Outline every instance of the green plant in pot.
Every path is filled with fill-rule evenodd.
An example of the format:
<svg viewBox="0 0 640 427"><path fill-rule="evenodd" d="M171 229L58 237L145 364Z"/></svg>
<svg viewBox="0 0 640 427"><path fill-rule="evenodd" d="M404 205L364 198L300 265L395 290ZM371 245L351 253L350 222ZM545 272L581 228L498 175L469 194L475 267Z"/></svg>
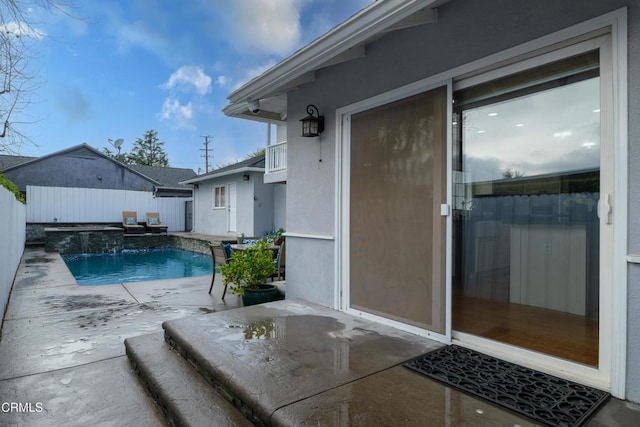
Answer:
<svg viewBox="0 0 640 427"><path fill-rule="evenodd" d="M284 240L284 236L285 232L284 228L280 228L278 229L267 233L265 237L268 239L272 239L273 241L276 245L280 245Z"/></svg>
<svg viewBox="0 0 640 427"><path fill-rule="evenodd" d="M233 293L242 297L245 306L276 300L278 297L278 289L273 285L269 285L265 284L266 279L272 276L276 273L276 269L273 258L273 253L268 242L262 241L257 242L241 251L234 251L228 263L220 266L220 270L223 276L223 281L225 285L229 284L229 290Z"/></svg>

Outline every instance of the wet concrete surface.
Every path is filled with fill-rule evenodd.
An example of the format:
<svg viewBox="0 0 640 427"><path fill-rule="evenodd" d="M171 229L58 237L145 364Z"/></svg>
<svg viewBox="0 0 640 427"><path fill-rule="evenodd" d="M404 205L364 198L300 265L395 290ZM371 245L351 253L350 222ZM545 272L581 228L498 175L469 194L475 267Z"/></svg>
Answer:
<svg viewBox="0 0 640 427"><path fill-rule="evenodd" d="M165 322L165 335L207 378L213 378L231 395L243 402L242 407L258 419L271 425L348 426L440 426L536 426L536 422L486 401L433 381L402 366L402 362L443 345L436 342L303 301L288 300L218 313L213 316L197 316ZM603 409L585 425L593 426L640 426L640 406L610 398Z"/></svg>
<svg viewBox="0 0 640 427"><path fill-rule="evenodd" d="M440 344L373 323L301 301L283 301L245 309L228 311L204 318L194 317L165 322L166 334L183 346L189 347L189 353L202 365L215 372L215 376L239 398L254 401L258 406L253 408L262 419L268 419L277 408L356 380L396 365L410 358L440 347Z"/></svg>
<svg viewBox="0 0 640 427"><path fill-rule="evenodd" d="M173 335L210 369L217 369L227 385L245 398L260 402L259 410L276 425L461 425L534 425L529 421L485 402L429 380L399 366L401 362L440 344L341 313L300 301L284 301L245 309L224 311L239 305L237 296L227 295L225 303L220 300L223 285L215 283L213 295L207 295L211 277L120 285L85 287L76 285L59 255L28 247L18 272L0 342L0 402L21 403L23 411L0 411L0 425L51 426L144 426L165 425L165 421L132 372L123 344L124 338L162 332L162 321ZM640 425L640 406L612 399L587 425L594 426L623 426Z"/></svg>
<svg viewBox="0 0 640 427"><path fill-rule="evenodd" d="M3 402L31 403L31 411L0 413L0 424L6 426L10 425L23 426L146 426L164 426L164 421L151 400L147 396L125 357L118 357L80 366L0 381L0 395ZM36 404L41 404L41 412Z"/></svg>
<svg viewBox="0 0 640 427"><path fill-rule="evenodd" d="M397 366L392 368L300 401L277 410L272 417L273 425L320 426L347 425L370 426L391 426L395 425L408 427L439 426L518 426L525 427L538 425L528 420L498 408L490 403L466 394L458 392L436 382L427 380L401 366Z"/></svg>
<svg viewBox="0 0 640 427"><path fill-rule="evenodd" d="M443 346L433 341L302 301L289 300L221 313L208 317L194 317L165 322L166 333L191 360L207 372L206 376L215 378L230 394L244 403L259 420L269 420L271 425L369 426L484 425L532 426L537 425L521 417L422 377L400 366L405 360Z"/></svg>
<svg viewBox="0 0 640 427"><path fill-rule="evenodd" d="M225 304L220 299L223 287L221 283L216 283L213 295L209 295L210 276L122 285L78 286L58 253L45 253L43 248L27 248L16 276L2 331L0 346L0 403L23 403L22 411L0 411L0 425L86 426L91 425L121 426L126 425L164 425L163 418L141 387L127 360L123 342L124 338L162 331L162 321L234 308L239 301L237 297L227 295ZM33 405L41 403L41 412Z"/></svg>

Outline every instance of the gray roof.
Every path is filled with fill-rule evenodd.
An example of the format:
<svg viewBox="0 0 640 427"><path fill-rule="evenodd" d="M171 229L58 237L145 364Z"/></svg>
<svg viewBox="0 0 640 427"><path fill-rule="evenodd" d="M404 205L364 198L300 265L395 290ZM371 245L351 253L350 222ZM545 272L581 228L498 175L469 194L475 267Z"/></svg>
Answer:
<svg viewBox="0 0 640 427"><path fill-rule="evenodd" d="M216 169L206 174L200 176L214 175L225 172L232 171L237 169L252 168L265 168L265 155L260 155L239 162Z"/></svg>
<svg viewBox="0 0 640 427"><path fill-rule="evenodd" d="M36 159L36 157L19 156L9 155L0 155L0 171L4 171L8 168Z"/></svg>
<svg viewBox="0 0 640 427"><path fill-rule="evenodd" d="M195 177L197 174L191 169L184 168L158 167L142 165L129 165L121 163L87 144L83 143L51 154L40 157L35 157L0 155L0 172L25 163L43 159L80 149L87 149L109 160L133 171L133 172L143 176L147 179L154 181L162 187L183 188L188 188L179 182Z"/></svg>
<svg viewBox="0 0 640 427"><path fill-rule="evenodd" d="M204 181L238 173L256 172L260 172L264 173L265 167L265 155L263 154L229 165L216 169L208 173L194 177L190 179L183 181L184 184L193 184Z"/></svg>
<svg viewBox="0 0 640 427"><path fill-rule="evenodd" d="M172 187L184 187L184 185L178 184L182 181L184 181L194 177L197 175L192 169L184 168L160 167L141 165L128 165L128 167L158 182L163 186Z"/></svg>

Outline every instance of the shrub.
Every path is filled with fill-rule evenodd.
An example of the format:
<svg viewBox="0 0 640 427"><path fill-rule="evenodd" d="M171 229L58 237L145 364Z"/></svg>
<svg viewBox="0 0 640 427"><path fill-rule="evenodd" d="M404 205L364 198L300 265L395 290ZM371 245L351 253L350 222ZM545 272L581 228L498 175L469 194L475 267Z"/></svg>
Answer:
<svg viewBox="0 0 640 427"><path fill-rule="evenodd" d="M27 204L23 195L20 191L16 184L4 176L4 174L0 173L0 185L1 185L14 194L15 198L22 204Z"/></svg>

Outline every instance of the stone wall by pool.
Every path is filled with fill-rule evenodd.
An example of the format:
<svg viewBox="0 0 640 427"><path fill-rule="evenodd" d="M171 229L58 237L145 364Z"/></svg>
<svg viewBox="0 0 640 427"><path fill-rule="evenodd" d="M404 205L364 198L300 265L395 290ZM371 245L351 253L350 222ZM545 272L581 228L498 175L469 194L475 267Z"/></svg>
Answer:
<svg viewBox="0 0 640 427"><path fill-rule="evenodd" d="M66 254L119 252L125 249L136 249L172 247L205 254L210 254L209 244L208 240L181 235L153 234L125 234L123 228L113 227L53 227L45 228L45 251ZM228 240L231 242L236 240Z"/></svg>
<svg viewBox="0 0 640 427"><path fill-rule="evenodd" d="M120 252L123 248L123 229L115 227L54 227L44 229L45 237L45 251L50 252L56 251L62 253L93 253Z"/></svg>

